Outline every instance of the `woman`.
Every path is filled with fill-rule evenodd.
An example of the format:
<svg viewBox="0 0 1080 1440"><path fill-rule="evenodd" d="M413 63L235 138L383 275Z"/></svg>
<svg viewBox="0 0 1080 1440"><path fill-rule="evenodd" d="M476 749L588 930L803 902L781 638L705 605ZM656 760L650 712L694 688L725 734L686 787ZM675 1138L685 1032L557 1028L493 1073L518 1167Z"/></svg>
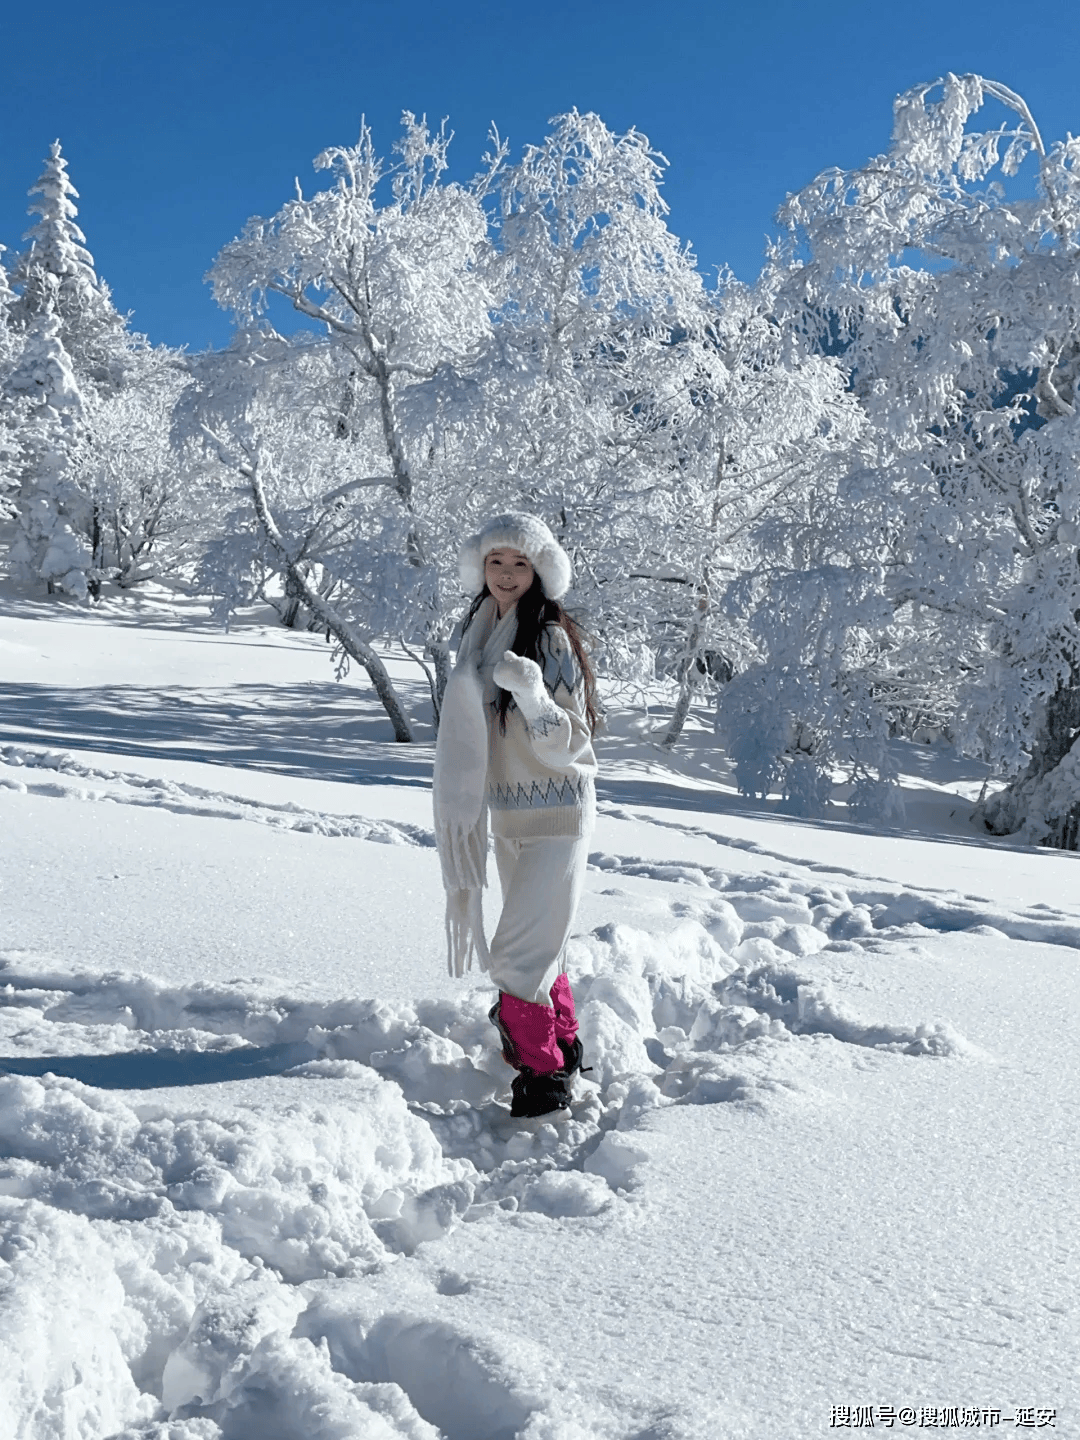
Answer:
<svg viewBox="0 0 1080 1440"><path fill-rule="evenodd" d="M434 803L436 836L447 894L447 926L450 972L461 976L475 954L500 991L490 1016L500 1030L504 1057L514 1068L512 1116L566 1115L573 1072L581 1068L581 1045L563 955L581 891L595 813L594 680L577 626L559 603L571 581L571 562L546 525L536 517L515 513L496 517L464 545L458 561L462 587L475 596L464 622L457 660L444 695L435 763ZM489 949L484 940L481 898L485 877L489 811L504 907Z"/></svg>

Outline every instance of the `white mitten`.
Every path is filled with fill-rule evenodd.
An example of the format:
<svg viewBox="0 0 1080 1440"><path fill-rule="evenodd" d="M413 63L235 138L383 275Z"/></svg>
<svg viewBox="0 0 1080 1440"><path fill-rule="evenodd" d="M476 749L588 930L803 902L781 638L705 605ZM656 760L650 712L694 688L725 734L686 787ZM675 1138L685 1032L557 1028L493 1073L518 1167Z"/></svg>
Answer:
<svg viewBox="0 0 1080 1440"><path fill-rule="evenodd" d="M496 664L493 673L494 684L511 693L526 721L535 719L551 705L543 680L542 672L537 662L506 649L502 660Z"/></svg>

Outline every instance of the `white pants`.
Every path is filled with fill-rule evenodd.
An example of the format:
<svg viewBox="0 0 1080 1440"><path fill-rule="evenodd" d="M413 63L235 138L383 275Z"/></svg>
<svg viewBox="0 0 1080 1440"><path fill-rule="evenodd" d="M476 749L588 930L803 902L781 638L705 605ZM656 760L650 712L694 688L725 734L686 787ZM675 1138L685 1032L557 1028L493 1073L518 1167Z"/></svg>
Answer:
<svg viewBox="0 0 1080 1440"><path fill-rule="evenodd" d="M572 927L583 884L589 845L587 837L534 837L522 839L495 838L495 854L503 896L503 908L490 948L489 974L499 989L522 1000L551 1006L550 989L563 966L563 952Z"/></svg>

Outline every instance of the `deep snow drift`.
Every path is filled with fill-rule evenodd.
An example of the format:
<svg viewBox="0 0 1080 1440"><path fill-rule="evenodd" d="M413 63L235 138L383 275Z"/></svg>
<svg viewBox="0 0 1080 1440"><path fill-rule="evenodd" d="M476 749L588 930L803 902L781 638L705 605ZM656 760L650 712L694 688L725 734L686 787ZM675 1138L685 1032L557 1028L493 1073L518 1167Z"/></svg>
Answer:
<svg viewBox="0 0 1080 1440"><path fill-rule="evenodd" d="M892 1429L986 1425L1076 1436L1076 1210L1080 909L1077 858L985 843L964 827L963 797L981 778L941 756L948 782L911 775L908 832L876 837L845 825L794 825L734 800L705 744L669 766L625 725L602 751L601 817L569 966L592 1070L567 1125L523 1130L507 1115L509 1072L497 1054L483 976L450 982L442 960L441 897L424 790L430 747L394 747L360 686L333 687L320 641L254 626L230 636L180 625L163 601L95 616L40 605L0 620L0 1412L0 1436L174 1439L447 1436L450 1440L813 1436L897 1411Z"/></svg>

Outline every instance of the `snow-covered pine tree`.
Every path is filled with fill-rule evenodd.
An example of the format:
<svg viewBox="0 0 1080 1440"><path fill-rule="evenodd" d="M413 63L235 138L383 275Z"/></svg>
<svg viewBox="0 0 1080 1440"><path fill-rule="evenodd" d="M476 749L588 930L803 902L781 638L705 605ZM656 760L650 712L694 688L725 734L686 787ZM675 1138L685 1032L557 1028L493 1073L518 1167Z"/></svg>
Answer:
<svg viewBox="0 0 1080 1440"><path fill-rule="evenodd" d="M94 566L103 517L86 467L75 464L76 455L85 455L97 403L132 383L132 356L142 342L128 333L125 322L113 307L107 288L98 278L76 218L75 191L58 141L53 144L42 175L30 191L29 213L38 218L25 237L29 247L17 258L11 275L15 294L8 309L12 334L22 347L4 387L8 402L7 428L18 444L17 534L10 553L17 575L80 598L96 592L101 579Z"/></svg>
<svg viewBox="0 0 1080 1440"><path fill-rule="evenodd" d="M97 277L92 256L86 247L86 238L76 221L78 192L71 183L59 140L53 142L42 174L28 193L32 200L27 213L38 218L23 237L29 244L16 260L11 281L18 295L11 308L12 325L27 331L41 315L54 315L60 320L60 338L78 374L99 387L118 387L123 381L126 360L131 344L124 319L113 306L107 286Z"/></svg>
<svg viewBox="0 0 1080 1440"><path fill-rule="evenodd" d="M0 245L0 319L3 323L3 330L0 345L7 345L7 333L10 327L10 309L14 299L7 271L2 258L6 251L6 247Z"/></svg>
<svg viewBox="0 0 1080 1440"><path fill-rule="evenodd" d="M18 525L10 557L16 575L46 582L49 592L60 591L82 599L87 595L87 572L93 560L87 538L92 520L92 503L72 477L71 456L79 437L85 403L61 336L60 318L47 313L37 318L23 339L21 353L6 382L8 421L18 447L19 487L16 498Z"/></svg>
<svg viewBox="0 0 1080 1440"><path fill-rule="evenodd" d="M8 548L7 527L15 518L15 494L19 484L18 461L18 448L14 433L15 416L10 400L6 406L0 398L0 527L0 554ZM5 247L0 246L0 397L4 395L7 381L20 347L20 342L11 324L10 311L14 297L3 261Z"/></svg>
<svg viewBox="0 0 1080 1440"><path fill-rule="evenodd" d="M15 299L3 258L7 248L0 244L0 379L6 376L17 354L18 344L17 335L12 322L12 309Z"/></svg>

